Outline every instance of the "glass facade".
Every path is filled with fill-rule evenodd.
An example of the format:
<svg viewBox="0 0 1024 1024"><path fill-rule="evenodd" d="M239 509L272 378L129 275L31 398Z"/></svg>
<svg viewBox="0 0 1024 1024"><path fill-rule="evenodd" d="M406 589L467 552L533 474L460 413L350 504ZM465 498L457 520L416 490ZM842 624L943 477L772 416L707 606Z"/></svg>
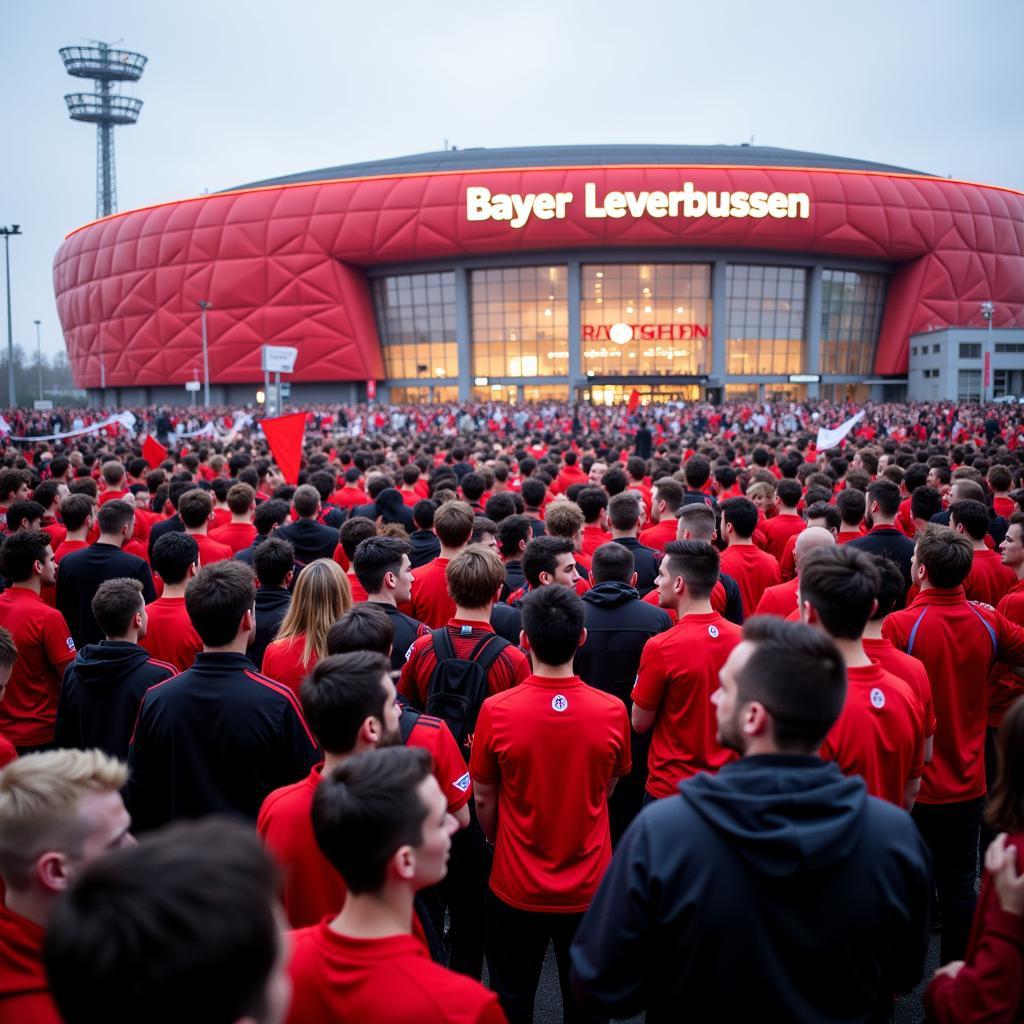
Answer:
<svg viewBox="0 0 1024 1024"><path fill-rule="evenodd" d="M474 377L520 377L569 376L567 269L564 265L476 270L470 272L470 310L472 337L472 372Z"/></svg>
<svg viewBox="0 0 1024 1024"><path fill-rule="evenodd" d="M582 371L595 376L681 376L710 373L711 269L709 264L665 264L602 264L581 266L581 297Z"/></svg>
<svg viewBox="0 0 1024 1024"><path fill-rule="evenodd" d="M726 373L730 375L790 374L803 372L805 325L806 272L805 268L730 264L727 269Z"/></svg>
<svg viewBox="0 0 1024 1024"><path fill-rule="evenodd" d="M981 370L964 370L960 369L958 375L957 400L961 402L981 402L982 375Z"/></svg>
<svg viewBox="0 0 1024 1024"><path fill-rule="evenodd" d="M699 401L703 396L703 388L697 384L663 385L638 383L634 385L604 384L593 382L583 391L583 399L595 405L617 406L628 401L634 389L638 392L641 404L687 401Z"/></svg>
<svg viewBox="0 0 1024 1024"><path fill-rule="evenodd" d="M825 268L822 272L822 310L820 360L820 373L864 376L872 372L884 306L885 278L883 274Z"/></svg>
<svg viewBox="0 0 1024 1024"><path fill-rule="evenodd" d="M407 274L377 278L372 281L374 300L386 371L390 379L456 379L458 375L458 360L455 339L455 293L454 272Z"/></svg>
<svg viewBox="0 0 1024 1024"><path fill-rule="evenodd" d="M396 404L446 403L458 401L458 387L449 385L439 386L428 386L392 387L390 391L389 401Z"/></svg>
<svg viewBox="0 0 1024 1024"><path fill-rule="evenodd" d="M537 385L494 384L486 386L475 386L472 393L473 400L480 402L493 401L514 404L521 401L532 402L551 400L556 401L565 401L567 393L567 384Z"/></svg>

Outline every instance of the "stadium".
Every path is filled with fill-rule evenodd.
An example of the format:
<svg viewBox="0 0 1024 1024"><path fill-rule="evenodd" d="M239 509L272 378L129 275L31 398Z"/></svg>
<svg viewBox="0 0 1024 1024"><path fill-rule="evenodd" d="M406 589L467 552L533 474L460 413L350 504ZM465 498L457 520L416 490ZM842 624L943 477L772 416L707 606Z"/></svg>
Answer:
<svg viewBox="0 0 1024 1024"><path fill-rule="evenodd" d="M263 399L262 345L291 346L299 352L289 381L292 401L391 402L586 400L599 404L620 403L636 389L644 401L712 400L979 398L989 372L995 395L1024 392L1024 193L881 164L819 154L753 146L618 146L454 150L309 171L110 216L72 231L54 257L57 304L76 384L97 404L185 403L184 385L204 377L203 304L212 402L249 404Z"/></svg>

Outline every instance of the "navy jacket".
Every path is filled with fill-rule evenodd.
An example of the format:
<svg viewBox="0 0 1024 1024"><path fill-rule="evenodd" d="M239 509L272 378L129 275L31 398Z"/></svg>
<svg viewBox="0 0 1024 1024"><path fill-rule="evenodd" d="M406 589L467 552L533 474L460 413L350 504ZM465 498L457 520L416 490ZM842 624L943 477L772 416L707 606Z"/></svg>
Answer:
<svg viewBox="0 0 1024 1024"><path fill-rule="evenodd" d="M644 809L627 831L573 942L571 953L575 987L595 1010L614 1017L629 1017L646 1008L648 1024L670 1021L785 1021L789 1024L843 1024L889 1020L892 993L909 991L920 978L928 950L929 853L908 813L868 795L860 777L845 778L836 765L814 757L762 755L743 758L713 774L701 774L680 784L680 796L657 801Z"/></svg>
<svg viewBox="0 0 1024 1024"><path fill-rule="evenodd" d="M285 539L292 543L297 561L304 565L320 558L332 558L339 539L338 530L308 519L300 519L279 527L274 535L281 539Z"/></svg>
<svg viewBox="0 0 1024 1024"><path fill-rule="evenodd" d="M400 671L406 660L409 650L416 639L429 630L422 622L400 611L397 607L380 601L377 605L387 614L394 628L394 636L391 659L392 670Z"/></svg>
<svg viewBox="0 0 1024 1024"><path fill-rule="evenodd" d="M640 597L646 596L654 587L659 569L660 558L655 550L642 544L634 537L614 538L613 542L625 547L631 551L634 557L634 567L637 574L636 588L639 592Z"/></svg>
<svg viewBox="0 0 1024 1024"><path fill-rule="evenodd" d="M284 587L259 587L256 592L255 606L256 610L256 627L253 640L247 651L247 656L254 665L261 665L266 648L273 640L290 606L291 591Z"/></svg>
<svg viewBox="0 0 1024 1024"><path fill-rule="evenodd" d="M149 688L177 674L177 667L153 658L143 647L131 642L105 640L79 649L75 660L65 669L56 718L56 742L59 747L83 749L98 748L122 761L127 759L130 739L142 699Z"/></svg>
<svg viewBox="0 0 1024 1024"><path fill-rule="evenodd" d="M409 541L412 548L410 555L411 568L417 568L430 562L440 555L440 543L435 533L431 530L418 529L410 533Z"/></svg>
<svg viewBox="0 0 1024 1024"><path fill-rule="evenodd" d="M245 817L255 823L262 801L273 789L301 780L320 759L317 744L303 717L297 698L289 688L259 673L244 654L200 652L192 668L148 690L142 702L129 753L129 777L124 797L137 831L157 828L179 818L194 819L213 813Z"/></svg>
<svg viewBox="0 0 1024 1024"><path fill-rule="evenodd" d="M909 588L911 581L911 563L916 543L906 536L898 527L885 525L874 528L863 536L848 542L851 547L865 552L871 555L881 555L887 557L899 566Z"/></svg>

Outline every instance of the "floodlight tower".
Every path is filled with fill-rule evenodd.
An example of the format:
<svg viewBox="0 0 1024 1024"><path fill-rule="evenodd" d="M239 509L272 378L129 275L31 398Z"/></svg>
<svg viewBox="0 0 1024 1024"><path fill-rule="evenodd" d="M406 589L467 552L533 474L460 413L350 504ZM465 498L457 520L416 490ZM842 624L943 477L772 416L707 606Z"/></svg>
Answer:
<svg viewBox="0 0 1024 1024"><path fill-rule="evenodd" d="M136 124L143 104L141 100L113 92L117 82L134 82L140 79L148 58L138 53L112 48L109 44L100 42L93 46L75 46L62 48L59 52L69 75L94 80L94 93L69 93L65 98L71 119L97 124L97 217L106 216L116 211L117 206L114 149L114 126Z"/></svg>

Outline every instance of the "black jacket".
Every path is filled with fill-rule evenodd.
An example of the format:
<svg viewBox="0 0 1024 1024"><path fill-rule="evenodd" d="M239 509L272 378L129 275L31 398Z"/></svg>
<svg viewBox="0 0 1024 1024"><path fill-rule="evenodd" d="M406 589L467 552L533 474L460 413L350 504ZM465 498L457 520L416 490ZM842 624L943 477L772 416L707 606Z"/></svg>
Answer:
<svg viewBox="0 0 1024 1024"><path fill-rule="evenodd" d="M490 621L492 627L497 634L517 646L520 642L520 638L522 617L520 609L500 602L493 605Z"/></svg>
<svg viewBox="0 0 1024 1024"><path fill-rule="evenodd" d="M726 605L722 613L724 618L738 625L742 625L745 617L745 612L742 605L742 595L737 582L733 577L720 571L719 578L726 593Z"/></svg>
<svg viewBox="0 0 1024 1024"><path fill-rule="evenodd" d="M685 1019L697 1021L785 1021L789 1024L822 1024L889 1020L891 993L908 991L919 981L928 949L929 853L911 818L899 808L869 796L860 777L845 778L835 764L811 757L763 755L743 758L712 775L701 774L680 784L680 796L661 800L645 808L626 833L575 938L571 953L575 985L604 1016L629 1017L646 1008L648 1024Z"/></svg>
<svg viewBox="0 0 1024 1024"><path fill-rule="evenodd" d="M166 533L175 532L185 532L185 526L176 512L172 517L156 523L151 527L148 542L148 552L150 559L152 558L154 546L157 540Z"/></svg>
<svg viewBox="0 0 1024 1024"><path fill-rule="evenodd" d="M896 526L878 526L859 538L848 542L849 546L872 555L883 555L897 564L901 570L908 588L911 582L911 562L916 544Z"/></svg>
<svg viewBox="0 0 1024 1024"><path fill-rule="evenodd" d="M274 535L292 543L297 561L303 565L307 564L319 558L331 558L339 541L339 531L308 519L301 518L293 522L279 527Z"/></svg>
<svg viewBox="0 0 1024 1024"><path fill-rule="evenodd" d="M257 672L245 654L200 652L192 667L163 685L149 690L142 702L128 759L130 772L124 798L138 831L156 828L174 820L198 818L212 813L239 816L255 821L264 798L274 789L300 780L320 759L317 744L304 719L296 695L287 687Z"/></svg>
<svg viewBox="0 0 1024 1024"><path fill-rule="evenodd" d="M92 614L91 602L100 584L107 580L119 578L138 579L143 585L143 599L147 605L157 598L150 569L141 558L124 552L113 544L97 542L87 547L70 553L63 557L58 567L56 582L56 606L64 616L78 649L104 640L104 635Z"/></svg>
<svg viewBox="0 0 1024 1024"><path fill-rule="evenodd" d="M394 637L391 658L392 670L401 670L406 660L409 650L416 639L427 631L427 627L420 621L400 611L397 607L380 601L377 605L387 614L394 628Z"/></svg>
<svg viewBox="0 0 1024 1024"><path fill-rule="evenodd" d="M524 585L526 581L522 569L521 560L512 560L505 563L506 575L505 581L500 593L500 598L503 602L510 594Z"/></svg>
<svg viewBox="0 0 1024 1024"><path fill-rule="evenodd" d="M430 562L440 555L440 541L432 530L419 529L412 532L409 537L411 547L410 560L412 568L417 568Z"/></svg>
<svg viewBox="0 0 1024 1024"><path fill-rule="evenodd" d="M659 568L659 556L655 550L642 544L634 537L617 538L612 541L630 550L634 557L634 567L637 574L637 580L636 587L641 597L646 596L654 587Z"/></svg>
<svg viewBox="0 0 1024 1024"><path fill-rule="evenodd" d="M144 648L132 642L104 640L80 649L75 660L65 669L56 717L56 742L59 747L83 749L98 748L122 761L127 758L131 735L143 696L149 688L177 674L176 666L152 658Z"/></svg>
<svg viewBox="0 0 1024 1024"><path fill-rule="evenodd" d="M261 665L266 648L273 640L290 606L291 592L285 587L259 587L256 592L255 606L256 610L256 627L253 640L248 649L247 654L252 663L257 666Z"/></svg>

